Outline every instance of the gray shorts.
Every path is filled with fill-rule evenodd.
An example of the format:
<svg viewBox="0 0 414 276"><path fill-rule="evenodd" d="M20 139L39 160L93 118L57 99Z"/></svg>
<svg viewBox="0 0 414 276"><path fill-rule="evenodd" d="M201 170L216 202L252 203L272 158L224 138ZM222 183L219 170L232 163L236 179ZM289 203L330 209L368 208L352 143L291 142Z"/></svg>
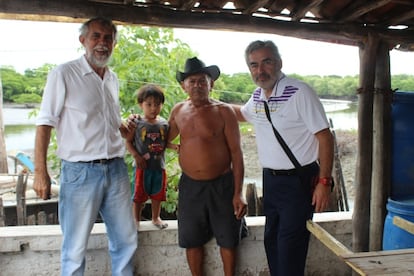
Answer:
<svg viewBox="0 0 414 276"><path fill-rule="evenodd" d="M236 219L232 202L234 191L234 181L232 171L212 180L193 180L183 173L180 179L179 186L178 219L179 246L183 248L193 248L202 246L210 240L214 236L219 246L225 248L234 248L239 244L241 233L241 220Z"/></svg>

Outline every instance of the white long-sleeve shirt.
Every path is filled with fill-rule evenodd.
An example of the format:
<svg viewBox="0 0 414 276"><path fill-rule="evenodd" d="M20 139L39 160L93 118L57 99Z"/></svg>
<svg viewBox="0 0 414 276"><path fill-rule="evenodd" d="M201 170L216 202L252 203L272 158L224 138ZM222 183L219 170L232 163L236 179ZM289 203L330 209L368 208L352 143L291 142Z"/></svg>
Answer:
<svg viewBox="0 0 414 276"><path fill-rule="evenodd" d="M107 159L124 156L125 148L119 130L121 122L119 103L119 84L115 73L107 69L102 80L93 70L84 56L78 59L58 66L50 72L48 78L44 92L40 111L36 121L36 125L47 125L56 128L57 141L58 145L57 155L62 159L73 162L82 161L89 161L97 159Z"/></svg>

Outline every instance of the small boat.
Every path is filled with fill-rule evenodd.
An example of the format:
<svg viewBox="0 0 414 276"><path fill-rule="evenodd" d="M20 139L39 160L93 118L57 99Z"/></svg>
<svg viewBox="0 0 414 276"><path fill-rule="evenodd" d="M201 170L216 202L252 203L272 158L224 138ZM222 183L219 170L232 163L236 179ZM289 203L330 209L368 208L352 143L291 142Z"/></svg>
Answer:
<svg viewBox="0 0 414 276"><path fill-rule="evenodd" d="M8 157L14 161L14 173L0 174L0 226L44 224L55 224L58 222L57 215L57 208L59 192L59 186L57 181L52 178L51 193L51 199L45 200L38 197L33 189L34 177L34 165L29 156L22 152L8 153Z"/></svg>

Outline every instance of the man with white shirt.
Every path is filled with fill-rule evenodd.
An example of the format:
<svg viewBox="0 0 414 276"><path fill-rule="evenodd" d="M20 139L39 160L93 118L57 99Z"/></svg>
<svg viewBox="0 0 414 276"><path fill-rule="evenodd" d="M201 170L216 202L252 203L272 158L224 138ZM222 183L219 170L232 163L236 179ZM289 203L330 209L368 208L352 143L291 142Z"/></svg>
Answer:
<svg viewBox="0 0 414 276"><path fill-rule="evenodd" d="M244 106L233 106L240 121L247 121L253 124L255 128L259 159L263 169L263 206L266 219L264 238L264 243L271 276L303 276L304 272L309 239L309 233L306 228L306 221L312 218L314 212L323 212L327 207L332 181L331 175L333 160L333 139L323 107L314 90L305 83L287 76L281 71L282 65L282 60L277 47L272 41L252 41L245 50L245 59L253 80L258 87ZM299 163L297 169L275 136L271 123L276 128Z"/></svg>
<svg viewBox="0 0 414 276"><path fill-rule="evenodd" d="M96 218L100 214L105 223L109 242L108 246L111 259L112 275L133 275L133 258L137 245L137 234L132 215L130 200L131 193L126 164L123 159L125 147L120 133L128 131L122 124L119 105L119 86L117 77L107 66L116 42L117 29L111 20L103 18L93 18L83 24L80 30L79 40L85 49L85 54L80 58L61 65L50 72L44 92L40 111L36 122L35 161L35 170L34 189L40 198L49 199L51 182L47 167L47 152L52 128L56 129L58 149L57 154L62 160L61 167L59 205L59 219L63 235L61 258L61 275L83 275L85 268L85 257L88 239Z"/></svg>

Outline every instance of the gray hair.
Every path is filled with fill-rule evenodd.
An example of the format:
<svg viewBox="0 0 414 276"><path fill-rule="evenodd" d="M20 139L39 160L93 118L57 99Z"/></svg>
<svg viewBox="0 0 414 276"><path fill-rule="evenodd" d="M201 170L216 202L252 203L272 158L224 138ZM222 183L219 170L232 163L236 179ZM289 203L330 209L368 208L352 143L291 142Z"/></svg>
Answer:
<svg viewBox="0 0 414 276"><path fill-rule="evenodd" d="M272 52L275 58L280 60L281 58L277 46L272 42L274 41L266 40L264 41L258 40L251 42L247 47L245 51L245 60L248 65L249 65L249 61L248 59L250 54L254 51L264 48L269 48Z"/></svg>
<svg viewBox="0 0 414 276"><path fill-rule="evenodd" d="M94 22L97 22L102 26L112 29L112 31L114 36L114 40L118 39L117 38L117 29L115 24L110 19L102 17L96 17L89 20L82 24L79 31L80 31L80 35L85 36L88 34L90 24Z"/></svg>

